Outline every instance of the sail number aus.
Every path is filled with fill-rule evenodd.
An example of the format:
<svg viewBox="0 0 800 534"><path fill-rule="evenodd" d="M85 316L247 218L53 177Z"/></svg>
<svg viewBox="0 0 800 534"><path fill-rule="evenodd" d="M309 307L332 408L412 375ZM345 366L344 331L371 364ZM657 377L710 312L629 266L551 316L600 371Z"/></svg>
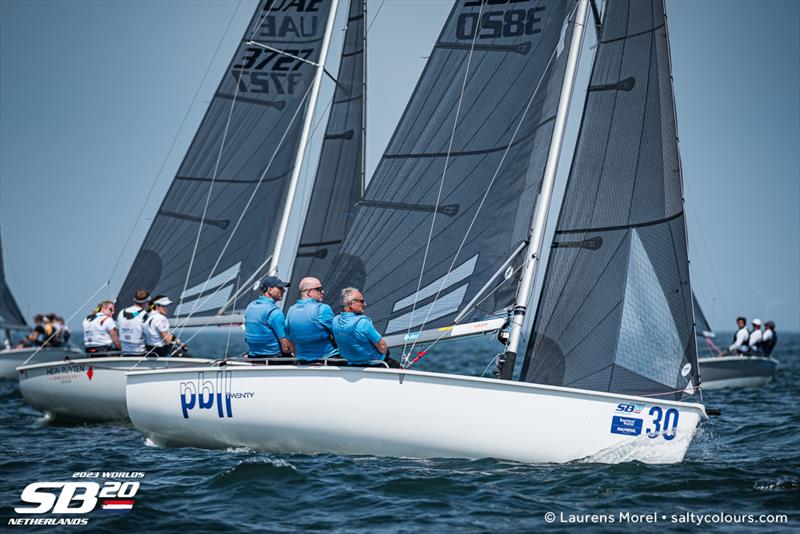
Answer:
<svg viewBox="0 0 800 534"><path fill-rule="evenodd" d="M478 13L462 13L457 20L456 35L457 39L474 39L476 35L480 39L485 39L505 37L516 37L524 35L533 35L541 32L541 19L538 15L545 9L542 5L528 9L513 9L505 11L487 11L480 15L480 21Z"/></svg>

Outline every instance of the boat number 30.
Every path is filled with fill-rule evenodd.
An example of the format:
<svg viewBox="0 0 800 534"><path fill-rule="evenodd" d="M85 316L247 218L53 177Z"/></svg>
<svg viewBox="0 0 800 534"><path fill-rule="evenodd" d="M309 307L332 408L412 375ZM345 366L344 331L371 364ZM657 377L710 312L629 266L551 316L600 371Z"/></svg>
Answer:
<svg viewBox="0 0 800 534"><path fill-rule="evenodd" d="M671 440L675 438L677 431L679 416L679 411L673 407L664 411L660 406L652 406L648 413L652 417L651 426L647 428L646 433L649 438L657 438L660 434L666 440Z"/></svg>

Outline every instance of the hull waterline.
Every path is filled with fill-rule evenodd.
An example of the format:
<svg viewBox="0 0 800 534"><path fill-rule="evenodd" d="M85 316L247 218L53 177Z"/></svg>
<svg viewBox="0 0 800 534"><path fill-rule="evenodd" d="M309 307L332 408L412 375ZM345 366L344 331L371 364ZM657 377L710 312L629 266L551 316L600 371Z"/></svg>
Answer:
<svg viewBox="0 0 800 534"><path fill-rule="evenodd" d="M127 373L127 404L132 423L157 445L214 448L243 447L272 452L328 453L425 458L433 457L496 458L535 463L583 460L613 463L636 460L651 463L681 462L701 420L706 418L703 405L616 395L490 379L401 370L324 367L253 367L247 368L204 368Z"/></svg>
<svg viewBox="0 0 800 534"><path fill-rule="evenodd" d="M117 421L124 422L128 420L125 395L125 373L133 368L152 369L179 366L195 366L213 362L209 360L190 358L147 358L117 357L84 358L61 362L30 365L18 368L21 393L28 404L41 411L51 420L82 422L104 422Z"/></svg>
<svg viewBox="0 0 800 534"><path fill-rule="evenodd" d="M17 380L18 375L16 368L24 364L28 365L58 361L64 360L65 357L80 357L83 353L67 347L47 347L40 350L38 346L32 348L28 348L4 350L0 351L0 378L6 379Z"/></svg>
<svg viewBox="0 0 800 534"><path fill-rule="evenodd" d="M727 356L702 358L698 360L703 390L710 390L739 387L760 387L770 382L773 378L779 366L779 361L771 357L747 356L740 355L736 356Z"/></svg>

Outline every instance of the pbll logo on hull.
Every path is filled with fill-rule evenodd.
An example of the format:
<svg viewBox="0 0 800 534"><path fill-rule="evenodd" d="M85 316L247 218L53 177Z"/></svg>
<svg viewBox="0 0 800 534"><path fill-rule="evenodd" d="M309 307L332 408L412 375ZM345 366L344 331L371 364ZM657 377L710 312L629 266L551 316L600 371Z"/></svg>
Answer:
<svg viewBox="0 0 800 534"><path fill-rule="evenodd" d="M231 389L232 375L231 371L216 371L214 379L205 379L205 372L198 372L196 381L181 382L179 388L182 413L184 418L189 418L189 412L195 409L206 410L216 409L219 418L232 418Z"/></svg>

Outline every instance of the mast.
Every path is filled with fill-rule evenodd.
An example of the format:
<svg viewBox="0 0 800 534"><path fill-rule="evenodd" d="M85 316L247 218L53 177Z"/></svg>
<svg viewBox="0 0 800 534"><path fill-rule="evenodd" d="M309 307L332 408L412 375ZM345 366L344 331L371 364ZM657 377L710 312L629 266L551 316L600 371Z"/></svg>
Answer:
<svg viewBox="0 0 800 534"><path fill-rule="evenodd" d="M299 145L294 164L284 207L269 268L269 274L274 275L278 274L278 267L281 257L292 208L294 204L299 178L311 128L314 112L318 98L323 73L335 20L339 0L332 0L323 41L319 62L310 95ZM300 237L299 231L295 240L291 245L291 256L296 253ZM308 206L298 206L304 211ZM313 177L311 185L313 188Z"/></svg>
<svg viewBox="0 0 800 534"><path fill-rule="evenodd" d="M363 44L363 56L362 60L363 64L362 89L362 123L361 127L362 145L361 178L361 188L359 197L363 199L366 186L366 137L367 119L366 115L367 81L367 35L368 31L367 0L362 0L362 11L364 19Z"/></svg>
<svg viewBox="0 0 800 534"><path fill-rule="evenodd" d="M562 86L552 140L550 146L542 184L537 200L529 233L528 260L523 270L512 317L508 344L506 350L498 364L501 379L508 380L512 378L516 357L519 347L525 317L533 286L533 282L540 257L551 199L555 181L571 98L578 67L588 9L589 0L580 0L576 10L575 19L566 72Z"/></svg>

